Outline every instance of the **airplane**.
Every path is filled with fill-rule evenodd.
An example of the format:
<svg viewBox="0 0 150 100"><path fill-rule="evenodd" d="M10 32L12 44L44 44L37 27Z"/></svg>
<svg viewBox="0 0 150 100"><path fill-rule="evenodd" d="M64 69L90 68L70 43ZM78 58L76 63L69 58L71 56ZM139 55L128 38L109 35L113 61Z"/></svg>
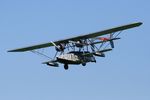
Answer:
<svg viewBox="0 0 150 100"><path fill-rule="evenodd" d="M82 35L71 37L73 38L68 38L60 40L47 42L48 43L39 44L31 46L10 50L7 52L23 52L30 51L47 57L51 60L42 63L53 67L59 67L59 64L64 64L64 69L67 70L68 70L70 64L77 65L82 64L82 66L86 66L87 63L92 62L96 63L96 57L105 57L105 52L111 51L114 47L114 41L117 40L122 39L118 37L122 31L136 27L137 27L143 24L142 22L135 22L137 23L133 23L125 25L120 26L113 28L108 29L97 32ZM43 53L36 51L43 48L53 47L51 46L55 47L56 52L54 57L52 58L48 57L48 56L43 54Z"/></svg>

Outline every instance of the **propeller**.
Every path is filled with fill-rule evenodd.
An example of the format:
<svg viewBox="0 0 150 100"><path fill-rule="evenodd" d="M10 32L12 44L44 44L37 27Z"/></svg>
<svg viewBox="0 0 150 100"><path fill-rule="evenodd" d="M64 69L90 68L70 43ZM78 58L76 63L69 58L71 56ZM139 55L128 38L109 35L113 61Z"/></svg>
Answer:
<svg viewBox="0 0 150 100"><path fill-rule="evenodd" d="M61 44L57 45L53 42L51 40L51 42L55 47L58 52L60 52L64 51L65 47L65 44Z"/></svg>

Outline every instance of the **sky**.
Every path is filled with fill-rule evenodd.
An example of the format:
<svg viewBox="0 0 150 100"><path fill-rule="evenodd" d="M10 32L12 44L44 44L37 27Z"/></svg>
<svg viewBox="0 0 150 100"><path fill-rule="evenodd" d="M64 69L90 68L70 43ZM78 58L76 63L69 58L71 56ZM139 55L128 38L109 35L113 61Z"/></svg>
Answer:
<svg viewBox="0 0 150 100"><path fill-rule="evenodd" d="M150 47L149 43L150 41L149 36L150 16L149 12L150 8L150 0L0 0L0 47L1 45L0 54L0 100L93 100L150 100ZM7 50L50 41L62 39L78 35L89 33L127 24L135 22L143 22L143 25L137 28L124 31L119 37L123 38L115 43L115 49L111 52L107 53L105 58L97 58L97 64L91 63L84 67L80 66L82 65L76 66L71 65L68 71L63 70L63 64L58 68L53 68L40 64L47 59L28 52L22 53L8 53ZM50 55L54 53L54 48L49 48Z"/></svg>

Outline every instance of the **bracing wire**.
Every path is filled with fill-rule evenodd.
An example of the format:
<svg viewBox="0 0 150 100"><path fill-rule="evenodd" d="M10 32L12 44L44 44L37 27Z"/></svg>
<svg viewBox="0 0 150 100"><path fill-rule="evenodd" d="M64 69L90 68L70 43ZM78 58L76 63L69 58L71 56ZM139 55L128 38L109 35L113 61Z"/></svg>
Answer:
<svg viewBox="0 0 150 100"><path fill-rule="evenodd" d="M40 52L33 50L31 52L38 55L42 56L46 58L52 59L52 58Z"/></svg>

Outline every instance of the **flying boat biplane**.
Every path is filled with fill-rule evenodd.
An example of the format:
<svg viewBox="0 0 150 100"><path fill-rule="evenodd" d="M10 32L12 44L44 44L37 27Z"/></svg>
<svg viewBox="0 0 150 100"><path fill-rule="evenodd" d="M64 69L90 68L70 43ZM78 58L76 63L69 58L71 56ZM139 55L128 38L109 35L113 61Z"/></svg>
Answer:
<svg viewBox="0 0 150 100"><path fill-rule="evenodd" d="M83 35L77 36L70 38L60 40L56 41L53 41L46 43L30 46L7 51L10 52L21 52L30 51L35 53L35 52L39 54L47 57L51 59L50 60L45 62L43 62L43 64L47 64L48 66L59 67L59 63L64 64L64 69L66 70L70 67L67 65L71 64L75 64L77 65L82 64L83 66L87 66L85 65L90 62L95 62L96 64L96 58L94 57L105 57L105 52L111 51L114 47L114 42L115 40L119 40L120 38L118 37L123 30L125 30L140 26L141 24L142 26L142 22L136 22L138 23L134 23L121 26L96 32ZM56 51L56 52L53 58L51 58L48 56L42 53L37 51L39 49L51 47L52 46L54 46Z"/></svg>

